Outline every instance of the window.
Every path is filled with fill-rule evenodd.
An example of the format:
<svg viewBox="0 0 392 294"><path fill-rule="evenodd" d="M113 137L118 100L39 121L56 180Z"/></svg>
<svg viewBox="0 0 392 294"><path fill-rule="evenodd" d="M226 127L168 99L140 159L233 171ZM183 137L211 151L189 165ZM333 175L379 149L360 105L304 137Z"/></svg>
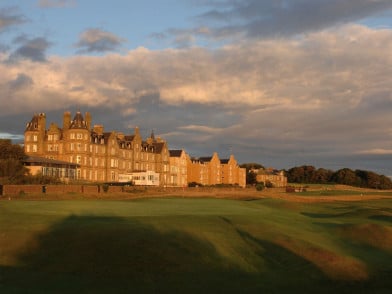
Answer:
<svg viewBox="0 0 392 294"><path fill-rule="evenodd" d="M70 139L75 139L75 134L73 133L70 134Z"/></svg>
<svg viewBox="0 0 392 294"><path fill-rule="evenodd" d="M30 152L30 145L26 145L26 152Z"/></svg>
<svg viewBox="0 0 392 294"><path fill-rule="evenodd" d="M78 155L76 157L76 163L80 164L81 162L81 157L82 156Z"/></svg>
<svg viewBox="0 0 392 294"><path fill-rule="evenodd" d="M37 135L33 135L33 141L36 142L38 141L38 136Z"/></svg>
<svg viewBox="0 0 392 294"><path fill-rule="evenodd" d="M32 145L32 150L33 152L37 152L37 145L35 144Z"/></svg>
<svg viewBox="0 0 392 294"><path fill-rule="evenodd" d="M52 141L53 140L53 136L54 135L50 134L48 136L48 141Z"/></svg>
<svg viewBox="0 0 392 294"><path fill-rule="evenodd" d="M83 134L79 133L77 133L77 139L83 139Z"/></svg>

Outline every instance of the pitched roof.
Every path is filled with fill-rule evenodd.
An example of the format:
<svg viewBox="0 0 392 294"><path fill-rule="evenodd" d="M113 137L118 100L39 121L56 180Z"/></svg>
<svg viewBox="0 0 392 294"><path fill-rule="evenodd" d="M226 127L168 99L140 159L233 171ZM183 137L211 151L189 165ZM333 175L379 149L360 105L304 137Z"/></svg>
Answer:
<svg viewBox="0 0 392 294"><path fill-rule="evenodd" d="M135 135L125 135L124 138L125 141L133 141L133 140L135 137Z"/></svg>
<svg viewBox="0 0 392 294"><path fill-rule="evenodd" d="M199 160L202 162L210 162L212 158L212 156L208 157L199 157Z"/></svg>
<svg viewBox="0 0 392 294"><path fill-rule="evenodd" d="M169 150L170 156L171 157L180 157L183 151L184 150Z"/></svg>
<svg viewBox="0 0 392 294"><path fill-rule="evenodd" d="M155 142L152 144L154 147L155 154L156 153L162 153L163 148L165 145L165 143L163 142Z"/></svg>

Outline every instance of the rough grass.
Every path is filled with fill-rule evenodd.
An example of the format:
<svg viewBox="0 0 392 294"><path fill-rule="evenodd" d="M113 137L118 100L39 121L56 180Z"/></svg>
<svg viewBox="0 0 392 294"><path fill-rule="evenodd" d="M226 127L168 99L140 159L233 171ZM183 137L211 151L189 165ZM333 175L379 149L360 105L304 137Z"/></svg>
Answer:
<svg viewBox="0 0 392 294"><path fill-rule="evenodd" d="M312 293L388 293L392 287L392 231L390 221L392 199L356 202L322 203L301 203L278 199L261 199L252 201L203 198L152 198L121 201L84 200L64 201L0 201L0 293L166 293L170 292L209 293Z"/></svg>

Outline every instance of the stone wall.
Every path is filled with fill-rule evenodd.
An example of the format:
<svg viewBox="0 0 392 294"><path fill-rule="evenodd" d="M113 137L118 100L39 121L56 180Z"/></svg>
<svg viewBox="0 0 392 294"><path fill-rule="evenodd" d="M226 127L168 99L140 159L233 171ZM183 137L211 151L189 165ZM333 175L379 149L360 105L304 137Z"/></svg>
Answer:
<svg viewBox="0 0 392 294"><path fill-rule="evenodd" d="M38 194L42 193L55 194L80 193L86 194L103 192L102 186L94 185L2 185L0 188L0 196L28 194ZM122 187L109 187L109 191L115 190L121 191ZM119 188L121 189L110 189L112 188Z"/></svg>

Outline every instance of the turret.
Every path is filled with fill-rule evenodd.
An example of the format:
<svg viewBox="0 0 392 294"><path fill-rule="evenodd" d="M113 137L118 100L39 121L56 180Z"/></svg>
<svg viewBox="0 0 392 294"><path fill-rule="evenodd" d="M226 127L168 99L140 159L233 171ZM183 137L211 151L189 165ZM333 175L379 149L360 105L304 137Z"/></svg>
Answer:
<svg viewBox="0 0 392 294"><path fill-rule="evenodd" d="M88 131L89 130L91 130L91 122L92 118L90 113L88 112L86 112L85 115L85 119Z"/></svg>
<svg viewBox="0 0 392 294"><path fill-rule="evenodd" d="M38 116L38 129L40 132L44 134L46 129L46 114L44 113L40 113Z"/></svg>

